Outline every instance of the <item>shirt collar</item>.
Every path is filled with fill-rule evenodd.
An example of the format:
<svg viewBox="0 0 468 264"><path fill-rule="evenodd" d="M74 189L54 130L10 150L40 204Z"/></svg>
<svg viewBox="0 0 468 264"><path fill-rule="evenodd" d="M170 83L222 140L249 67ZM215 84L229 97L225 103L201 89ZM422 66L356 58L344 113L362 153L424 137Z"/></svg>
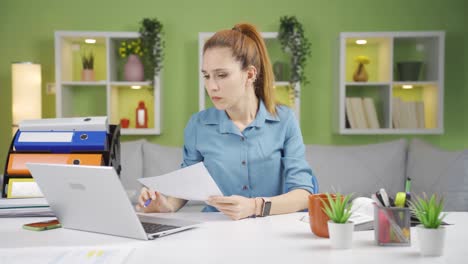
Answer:
<svg viewBox="0 0 468 264"><path fill-rule="evenodd" d="M234 134L238 133L238 129L230 119L226 112L215 108L212 108L207 111L205 116L202 122L207 125L214 125L219 124L219 133L234 133ZM262 127L266 121L280 121L279 116L274 116L269 112L267 111L263 101L260 99L259 108L255 120L247 127Z"/></svg>

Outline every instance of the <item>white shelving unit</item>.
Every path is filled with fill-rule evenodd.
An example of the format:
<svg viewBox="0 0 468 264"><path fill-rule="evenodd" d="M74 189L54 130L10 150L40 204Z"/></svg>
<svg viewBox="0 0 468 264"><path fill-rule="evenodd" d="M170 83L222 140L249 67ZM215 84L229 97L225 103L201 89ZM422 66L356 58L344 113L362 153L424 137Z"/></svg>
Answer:
<svg viewBox="0 0 468 264"><path fill-rule="evenodd" d="M334 130L338 133L347 135L354 134L442 134L444 130L443 114L444 90L444 67L445 33L440 31L432 32L344 32L339 35L339 78L335 96ZM379 124L379 128L365 128L349 125L351 120L347 117L346 98L352 97L371 98L375 106ZM370 78L365 82L357 82L352 79L358 64L354 61L357 56L365 56L370 59L370 63L364 66ZM415 62L420 62L422 66L415 79L407 80L399 70L400 63ZM366 40L367 44L357 44L356 40ZM351 107L355 119L355 109ZM368 116L365 112L364 117L367 121Z"/></svg>
<svg viewBox="0 0 468 264"><path fill-rule="evenodd" d="M135 32L94 32L72 31L56 31L55 36L56 110L56 117L97 116L107 115L111 124L119 124L122 117L130 120L129 128L121 128L121 135L161 135L162 114L161 97L162 84L160 76L155 76L153 81L135 82L128 82L123 80L123 66L125 61L117 54L121 41L137 39L140 33ZM81 54L85 51L92 51L95 56L94 66L95 76L95 81L81 81ZM135 128L136 110L139 101L144 101L148 112L148 128ZM97 43L91 44L85 43L85 39L95 39Z"/></svg>
<svg viewBox="0 0 468 264"><path fill-rule="evenodd" d="M203 48L205 41L215 34L212 32L199 32L199 66L199 111L205 110L206 106L206 100L207 96L204 85L204 81L203 77L201 73L203 56ZM300 119L300 84L297 84L296 91L297 94L294 98L294 105L292 107L299 121ZM262 37L267 41L271 40L276 41L278 34L277 32L261 32ZM287 89L291 89L290 93L294 93L291 88L285 88L290 84L285 80L279 80L274 83L275 87L282 87Z"/></svg>

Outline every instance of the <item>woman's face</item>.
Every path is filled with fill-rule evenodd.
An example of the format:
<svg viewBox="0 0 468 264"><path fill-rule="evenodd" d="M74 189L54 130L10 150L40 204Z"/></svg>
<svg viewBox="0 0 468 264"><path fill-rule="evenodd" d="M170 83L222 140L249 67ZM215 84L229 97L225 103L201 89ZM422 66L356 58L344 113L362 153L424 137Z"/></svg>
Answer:
<svg viewBox="0 0 468 264"><path fill-rule="evenodd" d="M233 58L232 53L230 48L211 48L206 50L203 56L202 73L204 77L205 88L215 107L219 110L225 110L236 106L247 93L248 75L248 71L241 69L241 64Z"/></svg>

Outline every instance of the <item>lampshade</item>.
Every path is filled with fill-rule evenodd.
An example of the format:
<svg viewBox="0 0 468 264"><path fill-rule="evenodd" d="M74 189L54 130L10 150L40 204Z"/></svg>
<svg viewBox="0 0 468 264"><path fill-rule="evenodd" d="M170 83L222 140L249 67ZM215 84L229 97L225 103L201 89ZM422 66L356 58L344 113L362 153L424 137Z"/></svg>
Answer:
<svg viewBox="0 0 468 264"><path fill-rule="evenodd" d="M31 119L40 119L42 115L41 102L41 65L28 62L16 62L12 64L12 96L13 132L15 132L18 125L22 120Z"/></svg>

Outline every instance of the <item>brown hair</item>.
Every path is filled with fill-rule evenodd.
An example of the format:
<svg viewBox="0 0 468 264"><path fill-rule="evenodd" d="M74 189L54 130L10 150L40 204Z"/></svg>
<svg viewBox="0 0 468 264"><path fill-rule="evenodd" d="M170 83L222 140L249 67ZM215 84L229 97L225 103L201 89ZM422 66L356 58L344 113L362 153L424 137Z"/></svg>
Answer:
<svg viewBox="0 0 468 264"><path fill-rule="evenodd" d="M254 84L255 95L263 101L268 112L276 115L276 102L274 96L274 88L273 84L274 80L274 76L264 40L254 25L245 23L240 24L236 24L232 30L225 30L219 31L212 36L209 40L205 42L203 49L203 54L207 49L217 47L227 47L231 49L234 58L241 63L242 70L244 70L251 65L257 69L257 78Z"/></svg>

